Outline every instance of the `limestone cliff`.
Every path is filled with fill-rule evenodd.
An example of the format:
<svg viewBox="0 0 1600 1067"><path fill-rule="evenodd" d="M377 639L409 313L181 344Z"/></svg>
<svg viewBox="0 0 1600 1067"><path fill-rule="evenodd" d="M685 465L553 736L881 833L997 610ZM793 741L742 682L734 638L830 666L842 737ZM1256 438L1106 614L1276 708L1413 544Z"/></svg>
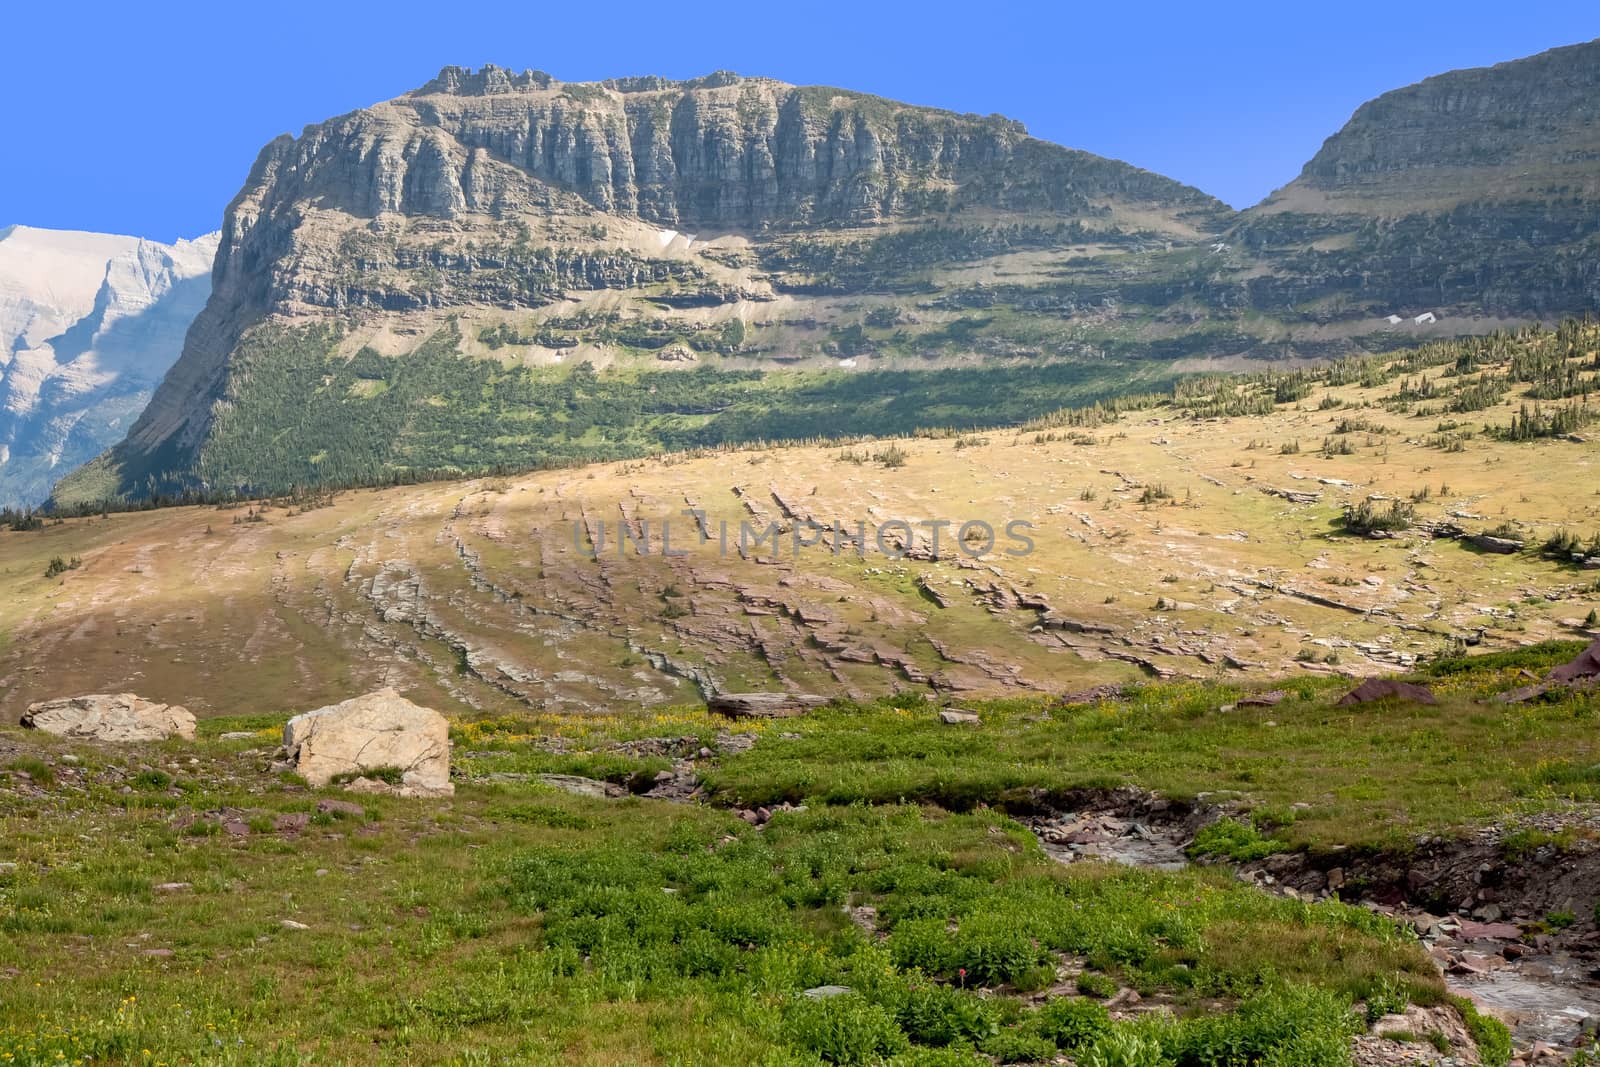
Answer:
<svg viewBox="0 0 1600 1067"><path fill-rule="evenodd" d="M125 441L61 487L63 504L158 492L277 489L610 458L732 441L1014 423L1063 405L1168 381L1175 360L1338 356L1600 307L1600 41L1482 70L1446 74L1365 104L1292 183L1240 216L1201 192L1136 167L1034 139L1015 121L916 107L857 93L719 73L691 81L638 78L568 85L536 71L447 68L416 92L281 137L263 150L226 215L209 301L190 329L182 355Z"/></svg>
<svg viewBox="0 0 1600 1067"><path fill-rule="evenodd" d="M1255 296L1269 303L1322 301L1329 315L1400 313L1408 316L1432 309L1516 319L1585 312L1600 306L1600 40L1486 68L1450 72L1381 96L1363 105L1307 164L1298 179L1243 215L1231 237L1269 269Z"/></svg>
<svg viewBox="0 0 1600 1067"><path fill-rule="evenodd" d="M852 92L719 73L686 83L647 78L577 85L491 67L473 72L454 67L407 96L329 120L267 145L226 213L210 300L189 333L184 353L125 442L92 483L125 494L195 469L216 421L236 409L236 352L253 328L327 323L389 355L413 350L452 314L468 320L467 343L491 328L516 341L549 331L550 309L609 293L604 315L663 338L661 345L605 344L590 329L561 327L597 365L661 350L670 334L724 337L734 320L748 339L725 352L761 366L807 354L835 363L822 349L837 311L801 295L811 283L809 238L870 241L916 231L955 248L935 258L980 261L1010 250L1185 243L1226 224L1228 209L1201 192L1135 167L1034 139L1015 121L918 108ZM558 344L522 345L533 362L561 358Z"/></svg>

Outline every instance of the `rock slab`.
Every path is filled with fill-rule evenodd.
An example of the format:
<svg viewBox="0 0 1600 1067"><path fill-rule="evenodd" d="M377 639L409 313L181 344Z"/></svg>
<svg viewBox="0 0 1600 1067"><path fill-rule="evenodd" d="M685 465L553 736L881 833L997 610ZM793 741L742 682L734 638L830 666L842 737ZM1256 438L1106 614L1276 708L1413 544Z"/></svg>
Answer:
<svg viewBox="0 0 1600 1067"><path fill-rule="evenodd" d="M391 791L403 796L440 796L454 793L449 778L450 745L447 720L440 713L413 703L391 688L387 688L296 716L285 727L283 757L288 766L314 787L328 786L335 778L376 780L378 772L397 771L401 780Z"/></svg>
<svg viewBox="0 0 1600 1067"><path fill-rule="evenodd" d="M151 702L131 693L116 694L94 694L34 703L21 718L21 725L63 737L113 743L131 743L160 741L175 736L188 740L195 739L196 718L182 706Z"/></svg>
<svg viewBox="0 0 1600 1067"><path fill-rule="evenodd" d="M1433 693L1424 686L1391 679L1379 678L1368 678L1336 702L1340 706L1350 706L1388 699L1407 701L1431 705L1438 703Z"/></svg>
<svg viewBox="0 0 1600 1067"><path fill-rule="evenodd" d="M800 715L825 703L824 698L812 695L774 692L770 693L725 693L712 696L707 703L709 712L732 718L776 718Z"/></svg>

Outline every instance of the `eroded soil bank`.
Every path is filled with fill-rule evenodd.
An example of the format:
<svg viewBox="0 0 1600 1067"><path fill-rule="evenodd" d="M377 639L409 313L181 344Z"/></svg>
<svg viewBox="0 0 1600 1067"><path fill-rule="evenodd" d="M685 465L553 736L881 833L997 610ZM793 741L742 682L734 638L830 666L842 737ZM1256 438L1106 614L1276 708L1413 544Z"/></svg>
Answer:
<svg viewBox="0 0 1600 1067"><path fill-rule="evenodd" d="M1600 1021L1600 932L1595 903L1600 893L1600 853L1592 820L1545 817L1486 828L1462 837L1428 836L1408 850L1284 851L1233 865L1239 877L1276 893L1310 901L1333 897L1362 903L1409 924L1423 941L1450 989L1507 1022L1527 1062L1593 1044ZM1131 787L1053 797L1019 814L1051 856L1064 863L1095 859L1171 871L1193 861L1189 856L1198 830L1235 814L1224 806L1175 802Z"/></svg>

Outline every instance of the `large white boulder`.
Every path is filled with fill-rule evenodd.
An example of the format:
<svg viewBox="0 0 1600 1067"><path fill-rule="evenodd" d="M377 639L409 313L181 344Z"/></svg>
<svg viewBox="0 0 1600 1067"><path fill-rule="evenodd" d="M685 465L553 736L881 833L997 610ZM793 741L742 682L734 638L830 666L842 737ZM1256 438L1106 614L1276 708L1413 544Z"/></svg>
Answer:
<svg viewBox="0 0 1600 1067"><path fill-rule="evenodd" d="M194 740L196 728L196 718L184 707L150 702L132 693L112 694L97 694L33 703L22 717L20 725L69 738L120 743L161 741L173 736Z"/></svg>
<svg viewBox="0 0 1600 1067"><path fill-rule="evenodd" d="M313 786L326 786L336 778L353 780L358 790L374 790L382 779L375 772L398 772L399 783L389 790L405 796L440 796L454 793L449 778L450 745L447 720L440 713L413 703L391 688L387 688L296 716L287 723L284 734L284 758L288 766Z"/></svg>

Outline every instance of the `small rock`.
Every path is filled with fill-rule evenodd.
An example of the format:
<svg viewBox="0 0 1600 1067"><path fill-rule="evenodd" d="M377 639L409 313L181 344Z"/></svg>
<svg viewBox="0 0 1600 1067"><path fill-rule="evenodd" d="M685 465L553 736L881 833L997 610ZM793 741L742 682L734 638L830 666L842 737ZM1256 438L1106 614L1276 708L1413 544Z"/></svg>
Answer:
<svg viewBox="0 0 1600 1067"><path fill-rule="evenodd" d="M812 1000L823 1000L851 993L851 987L836 985L825 985L805 990L802 995L806 998Z"/></svg>
<svg viewBox="0 0 1600 1067"><path fill-rule="evenodd" d="M950 709L946 709L939 712L939 718L942 723L948 725L981 725L981 718L976 714Z"/></svg>
<svg viewBox="0 0 1600 1067"><path fill-rule="evenodd" d="M280 920L280 926L285 929L291 930L302 931L311 929L308 925L289 919Z"/></svg>
<svg viewBox="0 0 1600 1067"><path fill-rule="evenodd" d="M171 894L187 892L192 889L192 884L185 882L169 882L155 885L152 891L162 894Z"/></svg>
<svg viewBox="0 0 1600 1067"><path fill-rule="evenodd" d="M536 777L543 784L572 794L597 798L618 797L625 795L626 790L612 783L574 775L541 774Z"/></svg>
<svg viewBox="0 0 1600 1067"><path fill-rule="evenodd" d="M327 814L342 814L360 818L365 816L365 809L360 805L352 802L330 799L320 799L317 804L317 812Z"/></svg>
<svg viewBox="0 0 1600 1067"><path fill-rule="evenodd" d="M1521 929L1514 924L1501 922L1480 922L1469 919L1461 919L1457 936L1463 940L1500 939L1518 939L1521 935Z"/></svg>
<svg viewBox="0 0 1600 1067"><path fill-rule="evenodd" d="M1128 1007L1139 1003L1142 999L1139 993L1131 988L1123 988L1104 1005L1109 1010L1115 1010Z"/></svg>

